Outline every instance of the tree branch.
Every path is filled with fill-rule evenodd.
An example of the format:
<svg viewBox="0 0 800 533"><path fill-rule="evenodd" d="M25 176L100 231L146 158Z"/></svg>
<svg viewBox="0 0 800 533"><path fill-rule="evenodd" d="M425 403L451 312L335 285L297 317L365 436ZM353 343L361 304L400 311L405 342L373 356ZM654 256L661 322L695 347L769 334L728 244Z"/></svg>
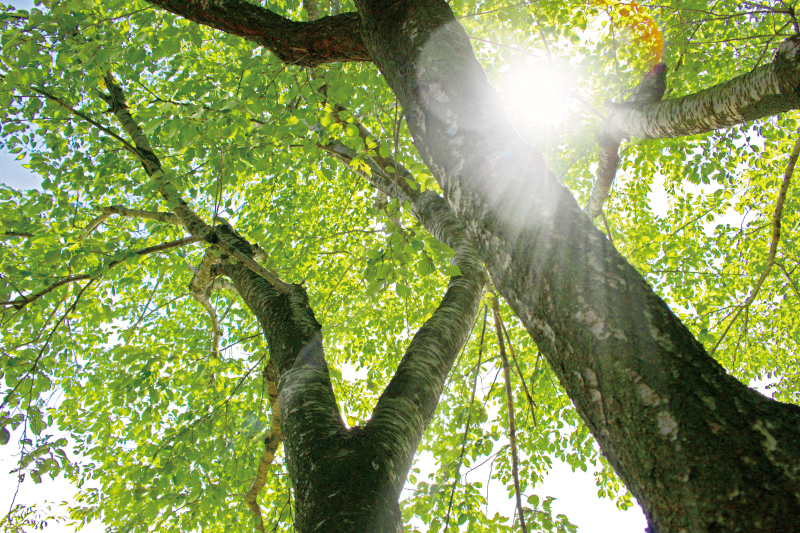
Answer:
<svg viewBox="0 0 800 533"><path fill-rule="evenodd" d="M124 148L138 157L139 155L134 147L130 143L108 128L91 118L87 115L77 110L65 101L42 88L33 86L31 86L31 90L43 96L59 105L72 114L82 119L91 124L118 141L122 144Z"/></svg>
<svg viewBox="0 0 800 533"><path fill-rule="evenodd" d="M189 284L190 291L195 300L199 302L206 310L211 320L212 332L212 349L211 356L216 357L219 353L219 345L221 334L221 330L219 324L218 316L214 307L210 300L210 296L213 288L214 275L212 272L213 267L221 263L221 259L212 253L211 249L207 249L193 277Z"/></svg>
<svg viewBox="0 0 800 533"><path fill-rule="evenodd" d="M586 211L592 219L599 216L616 174L619 162L618 149L623 139L633 137L648 139L669 138L699 134L778 114L800 107L800 36L792 36L779 45L773 62L729 81L684 97L641 106L637 105L618 104L598 140L600 155L597 179L586 207Z"/></svg>
<svg viewBox="0 0 800 533"><path fill-rule="evenodd" d="M518 359L506 327L501 315L498 313L500 325L505 335L505 338L508 343L508 347L512 357L516 371L519 377L531 411L534 425L536 425L535 412L536 404L532 397L527 385L527 381L518 363Z"/></svg>
<svg viewBox="0 0 800 533"><path fill-rule="evenodd" d="M152 4L197 23L211 27L256 43L276 54L284 63L312 67L327 63L354 61L372 61L361 39L361 19L357 13L346 13L325 17L309 22L298 22L292 21L262 7L240 0L191 1L185 0L147 0Z"/></svg>
<svg viewBox="0 0 800 533"><path fill-rule="evenodd" d="M115 214L123 217L142 218L172 224L180 225L180 221L175 214L167 212L154 212L128 208L119 205L100 207L101 214L89 223L84 231L88 234L95 230L101 224L112 215Z"/></svg>
<svg viewBox="0 0 800 533"><path fill-rule="evenodd" d="M124 130L134 141L136 152L147 174L158 182L160 195L166 200L181 223L191 234L201 236L208 242L214 245L243 264L248 268L271 283L280 292L285 294L290 291L289 285L281 280L277 275L258 264L253 258L253 246L231 232L216 231L202 220L188 205L175 190L173 185L166 179L162 167L147 138L129 111L122 88L118 85L111 74L107 73L104 78L109 94L100 94L102 99L108 103ZM244 241L248 251L241 250Z"/></svg>
<svg viewBox="0 0 800 533"><path fill-rule="evenodd" d="M383 158L379 155L380 142L375 140L377 144L376 155L368 158L366 162L370 169L369 173L354 168L350 163L357 157L357 153L337 140L319 147L344 163L352 170L366 179L379 190L401 202L409 202L414 216L435 238L453 249L458 245L458 239L447 229L452 225L456 232L463 231L463 227L441 196L429 189L421 193L410 185L416 181L413 175L404 167L396 163L392 157ZM355 123L362 137L366 138L369 134L361 124ZM446 224L441 222L447 218ZM389 171L390 166L395 172Z"/></svg>
<svg viewBox="0 0 800 533"><path fill-rule="evenodd" d="M471 424L471 407L474 402L478 379L481 369L484 341L486 329L488 311L488 307L484 305L484 313L483 322L479 344L478 359L475 368L475 372L470 400L468 410L467 418L462 439L462 446L458 464L456 469L457 473L460 471L466 451L467 441ZM444 533L447 533L453 503L456 484L461 477L457 475L453 480L451 487L448 508L444 521L445 524Z"/></svg>
<svg viewBox="0 0 800 533"><path fill-rule="evenodd" d="M733 317L714 346L709 352L712 356L738 318L742 311L749 308L755 299L775 263L776 254L781 234L781 224L783 209L793 173L800 153L800 137L798 137L789 159L777 200L773 216L773 229L768 256L767 263L764 269L750 294L742 305L738 307Z"/></svg>
<svg viewBox="0 0 800 533"><path fill-rule="evenodd" d="M520 526L523 533L527 533L527 527L524 516L521 495L519 476L519 463L517 447L515 421L513 393L511 386L511 378L510 365L506 355L501 324L502 322L499 306L499 302L497 296L493 296L492 302L496 333L498 341L499 353L502 361L505 384L505 388L507 403L509 430L509 438L512 463L512 474L514 482L516 501L516 505L520 522Z"/></svg>
<svg viewBox="0 0 800 533"><path fill-rule="evenodd" d="M428 220L435 234L449 234L448 245L455 245L452 263L459 268L461 275L450 278L447 290L438 308L415 334L391 381L381 395L370 419L364 430L371 438L391 444L391 449L386 450L386 461L397 466L385 473L392 478L387 480L392 489L399 495L422 435L438 403L444 383L459 350L463 345L471 330L486 280L483 267L475 249L467 240L461 225L439 197L421 194L419 200L420 219Z"/></svg>
<svg viewBox="0 0 800 533"><path fill-rule="evenodd" d="M32 233L23 232L5 231L0 234L0 236L4 237L17 238L30 238L34 236Z"/></svg>
<svg viewBox="0 0 800 533"><path fill-rule="evenodd" d="M90 279L80 290L72 303L54 325L47 338L40 349L36 358L32 366L10 391L6 392L3 402L0 405L0 413L5 408L8 403L27 377L33 374L37 369L39 363L57 330L60 326L75 309L86 290L94 283L95 279Z"/></svg>
<svg viewBox="0 0 800 533"><path fill-rule="evenodd" d="M408 201L415 217L433 236L456 251L452 261L459 269L462 275L452 277L440 306L415 334L392 380L382 394L370 420L364 429L372 438L384 438L395 445L388 452L387 460L404 467L392 469L390 484L399 494L422 434L437 404L444 382L458 351L465 341L471 329L486 279L482 263L478 261L474 247L466 241L463 226L441 197L429 189L421 193L413 187L415 180L412 174L391 157L381 157L380 142L360 123L354 122L362 139L376 142L374 153L365 160L371 172L356 170L350 164L358 155L337 140L320 147L334 156L386 194L403 202ZM340 114L345 109L337 105L336 120L342 120Z"/></svg>
<svg viewBox="0 0 800 533"><path fill-rule="evenodd" d="M593 219L600 215L603 205L609 194L619 166L619 150L622 140L607 134L604 130L600 135L598 139L599 152L598 169L595 182L585 209L589 217Z"/></svg>
<svg viewBox="0 0 800 533"><path fill-rule="evenodd" d="M98 278L108 270L125 262L126 259L112 260L106 268L99 269L97 273L71 276L62 279L56 282L44 289L30 296L22 296L15 300L0 302L0 306L13 307L16 309L20 309L32 303L61 286L69 283ZM199 236L191 236L185 238L167 242L154 246L132 251L132 254L142 256L152 253L164 251L174 248L181 247L205 240ZM123 251L127 256L131 252Z"/></svg>
<svg viewBox="0 0 800 533"><path fill-rule="evenodd" d="M414 336L392 380L382 394L365 429L374 438L382 438L394 443L393 449L388 451L389 460L409 467L421 436L439 399L443 384L456 356L471 328L486 279L482 263L476 260L476 250L465 238L464 227L441 197L429 189L421 193L413 187L415 179L409 171L396 163L392 157L381 157L380 142L362 125L355 121L361 139L375 141L374 154L367 157L370 173L354 169L350 164L357 155L337 140L321 147L342 161L385 193L403 202L408 201L415 217L433 236L456 251L452 263L458 266L462 275L451 278L447 291L439 307ZM390 483L399 492L409 468L394 469ZM336 119L341 120L339 115L343 108L337 107Z"/></svg>
<svg viewBox="0 0 800 533"><path fill-rule="evenodd" d="M282 438L281 422L277 387L271 359L267 364L264 371L264 377L266 381L272 416L270 430L264 444L264 449L257 468L257 473L249 489L243 498L254 516L256 524L255 528L260 533L265 533L262 513L257 498L266 483L269 468L274 460L275 454Z"/></svg>

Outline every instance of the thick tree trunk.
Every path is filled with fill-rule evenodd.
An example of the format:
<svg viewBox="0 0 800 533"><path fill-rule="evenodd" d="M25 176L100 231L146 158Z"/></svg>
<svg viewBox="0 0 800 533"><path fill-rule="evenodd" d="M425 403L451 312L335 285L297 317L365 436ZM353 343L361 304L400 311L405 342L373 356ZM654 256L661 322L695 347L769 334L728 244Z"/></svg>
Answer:
<svg viewBox="0 0 800 533"><path fill-rule="evenodd" d="M547 358L610 462L642 505L654 531L800 531L800 452L797 446L800 429L800 408L771 401L729 377L594 226L545 166L541 155L524 144L510 125L471 50L470 41L443 1L380 2L361 0L356 2L364 25L363 41L402 104L416 145L489 268L500 293L507 299Z"/></svg>
<svg viewBox="0 0 800 533"><path fill-rule="evenodd" d="M443 189L448 202L488 266L497 286L538 344L613 466L640 502L655 532L800 531L800 408L767 399L728 376L593 225L545 165L541 155L524 144L510 124L471 49L470 41L443 0L356 0L362 24L344 18L336 20L362 30L360 37L348 31L331 36L331 48L318 48L315 39L298 45L302 58L288 61L312 65L327 61L369 59L376 63L402 104L417 149ZM721 127L798 106L794 86L764 68L736 82L770 93L765 97L730 85L681 102L656 104L616 115L619 129L641 137L678 135ZM150 0L191 19L255 40L258 28L232 16L251 8L236 0L219 0L209 7L204 3ZM331 402L320 393L311 400L320 404L312 411L328 418L318 436L330 440L343 433ZM688 119L663 123L651 117L634 125L634 119L671 106L695 113ZM266 18L263 43L282 57L291 53L280 41L270 40L271 28L282 33L285 22ZM700 101L714 101L732 91L741 96L736 107L700 109ZM333 527L323 514L308 512L301 528ZM323 385L327 378L321 370L301 369L297 376ZM319 364L321 349L311 327L309 357ZM389 388L402 396L413 382L404 377ZM409 365L408 370L442 372L447 365ZM416 430L422 417L412 416L404 420ZM309 444L303 429L292 438ZM381 514L393 528L391 508ZM411 399L384 395L399 405ZM405 457L410 445L405 441L397 457ZM364 501L387 501L369 493ZM202 17L219 10L211 21ZM786 79L796 80L797 68ZM310 25L298 29L302 37ZM793 46L790 59L796 64Z"/></svg>
<svg viewBox="0 0 800 533"><path fill-rule="evenodd" d="M466 341L473 323L485 281L483 266L460 225L442 200L432 193L418 193L404 184L393 190L411 203L414 210L433 234L438 235L455 250L454 262L463 274L453 278L439 307L414 336L393 378L379 399L371 418L363 428L346 428L339 414L323 352L321 331L302 287L294 284L284 293L278 291L266 280L242 264L225 264L218 270L231 278L236 288L263 328L277 376L281 422L288 467L295 491L295 527L302 533L318 531L335 532L395 533L403 530L398 500L423 433L433 414L448 374L458 352Z"/></svg>
<svg viewBox="0 0 800 533"><path fill-rule="evenodd" d="M386 485L387 452L358 428L348 429L342 421L334 396L322 346L321 328L314 316L302 287L294 284L288 295L281 294L267 282L242 265L227 265L223 270L233 281L240 295L259 320L268 342L270 356L275 367L278 385L280 412L287 465L294 489L295 526L300 532L331 531L397 532L402 530L396 495Z"/></svg>

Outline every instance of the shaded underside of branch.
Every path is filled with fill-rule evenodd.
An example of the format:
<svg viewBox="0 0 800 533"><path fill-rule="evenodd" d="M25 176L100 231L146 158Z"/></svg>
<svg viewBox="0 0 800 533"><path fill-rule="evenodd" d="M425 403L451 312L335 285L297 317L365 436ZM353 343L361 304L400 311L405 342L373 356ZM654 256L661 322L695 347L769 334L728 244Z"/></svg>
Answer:
<svg viewBox="0 0 800 533"><path fill-rule="evenodd" d="M189 1L173 0L147 0L152 4L197 23L208 26L259 44L274 53L285 63L312 67L327 63L351 61L372 61L361 39L361 22L358 14L350 12L306 22L296 22L285 18L265 8L240 0Z"/></svg>

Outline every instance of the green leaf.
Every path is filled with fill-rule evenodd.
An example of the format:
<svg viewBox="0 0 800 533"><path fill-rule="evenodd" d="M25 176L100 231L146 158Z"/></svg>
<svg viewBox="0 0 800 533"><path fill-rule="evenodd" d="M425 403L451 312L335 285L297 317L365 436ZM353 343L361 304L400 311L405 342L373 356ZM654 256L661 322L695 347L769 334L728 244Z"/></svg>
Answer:
<svg viewBox="0 0 800 533"><path fill-rule="evenodd" d="M445 275L453 277L454 276L460 276L461 272L458 266L456 265L447 265L442 268L442 271Z"/></svg>

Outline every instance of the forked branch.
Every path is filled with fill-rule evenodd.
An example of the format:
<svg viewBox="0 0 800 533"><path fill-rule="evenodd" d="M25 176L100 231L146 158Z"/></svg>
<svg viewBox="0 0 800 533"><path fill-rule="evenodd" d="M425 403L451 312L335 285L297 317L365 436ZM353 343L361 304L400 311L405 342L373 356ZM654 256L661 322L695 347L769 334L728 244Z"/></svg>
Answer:
<svg viewBox="0 0 800 533"><path fill-rule="evenodd" d="M126 133L133 139L137 155L146 173L154 179L159 186L159 191L181 223L192 234L201 236L208 242L240 262L255 273L269 282L281 293L286 294L290 291L289 285L281 280L277 275L258 264L253 258L253 254L240 249L242 239L234 237L228 232L216 231L196 214L176 191L173 184L168 181L160 162L146 136L130 113L126 103L124 92L110 73L106 73L104 80L109 94L100 93L102 99L108 103ZM253 245L249 245L251 251Z"/></svg>

